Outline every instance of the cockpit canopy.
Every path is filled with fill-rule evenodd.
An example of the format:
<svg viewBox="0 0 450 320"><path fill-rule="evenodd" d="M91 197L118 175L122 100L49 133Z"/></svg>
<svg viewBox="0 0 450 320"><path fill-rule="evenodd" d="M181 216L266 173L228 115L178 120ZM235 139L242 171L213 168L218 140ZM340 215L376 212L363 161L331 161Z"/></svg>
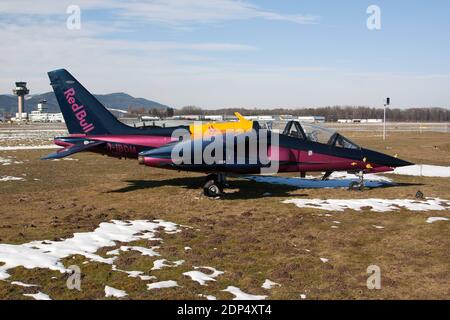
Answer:
<svg viewBox="0 0 450 320"><path fill-rule="evenodd" d="M358 145L342 135L331 129L322 127L315 125L307 123L301 123L297 121L289 121L284 129L283 134L296 138L329 145L331 146L350 149L361 149Z"/></svg>

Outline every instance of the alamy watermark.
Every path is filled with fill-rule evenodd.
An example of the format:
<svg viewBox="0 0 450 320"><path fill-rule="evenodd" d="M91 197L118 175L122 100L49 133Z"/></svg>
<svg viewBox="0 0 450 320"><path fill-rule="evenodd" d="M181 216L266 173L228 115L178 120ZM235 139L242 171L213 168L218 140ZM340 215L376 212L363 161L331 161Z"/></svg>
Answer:
<svg viewBox="0 0 450 320"><path fill-rule="evenodd" d="M66 25L67 29L72 30L80 30L81 28L81 10L80 6L76 5L69 5L66 10L66 13L69 15L66 20Z"/></svg>
<svg viewBox="0 0 450 320"><path fill-rule="evenodd" d="M66 282L67 288L70 290L75 290L81 291L81 270L79 266L75 265L72 265L67 268L71 271L71 273Z"/></svg>
<svg viewBox="0 0 450 320"><path fill-rule="evenodd" d="M370 275L367 280L366 283L368 289L371 290L375 290L373 289L380 290L381 288L381 270L379 266L375 265L370 265L369 267L368 265L366 272Z"/></svg>
<svg viewBox="0 0 450 320"><path fill-rule="evenodd" d="M371 5L367 8L366 12L369 16L367 19L366 24L368 29L371 30L381 30L381 9L379 6L375 5Z"/></svg>

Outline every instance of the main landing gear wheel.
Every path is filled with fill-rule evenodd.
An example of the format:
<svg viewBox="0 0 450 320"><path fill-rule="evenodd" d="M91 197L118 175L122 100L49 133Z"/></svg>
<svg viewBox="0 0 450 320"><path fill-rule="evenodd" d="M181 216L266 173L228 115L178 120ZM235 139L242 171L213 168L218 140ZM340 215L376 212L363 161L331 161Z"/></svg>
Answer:
<svg viewBox="0 0 450 320"><path fill-rule="evenodd" d="M219 197L223 195L223 188L224 188L223 184L220 180L218 175L212 174L214 175L210 175L206 178L206 182L204 185L204 194L209 197Z"/></svg>

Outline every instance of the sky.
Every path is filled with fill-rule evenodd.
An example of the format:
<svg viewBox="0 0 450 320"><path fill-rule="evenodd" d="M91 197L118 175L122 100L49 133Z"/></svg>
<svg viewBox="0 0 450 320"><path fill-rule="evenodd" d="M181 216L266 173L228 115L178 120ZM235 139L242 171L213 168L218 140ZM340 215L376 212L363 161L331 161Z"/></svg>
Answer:
<svg viewBox="0 0 450 320"><path fill-rule="evenodd" d="M336 105L358 105L382 107L384 98L390 96L393 107L450 107L450 2L446 0L425 1L413 0L348 0L342 1L322 0L89 0L0 0L0 93L11 93L15 81L27 81L32 94L51 91L46 72L61 68L67 69L93 93L124 92L175 107L194 105L210 109L226 107L267 108L285 107L296 108ZM69 5L76 5L80 10L79 28L74 27L75 18ZM373 12L366 12L373 4L379 8L379 20L374 20ZM368 20L381 22L378 29L368 28Z"/></svg>

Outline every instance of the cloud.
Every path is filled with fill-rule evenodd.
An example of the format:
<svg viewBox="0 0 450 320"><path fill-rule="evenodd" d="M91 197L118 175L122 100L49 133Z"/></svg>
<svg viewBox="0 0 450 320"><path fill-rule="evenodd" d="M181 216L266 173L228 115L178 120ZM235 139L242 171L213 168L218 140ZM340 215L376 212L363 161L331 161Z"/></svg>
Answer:
<svg viewBox="0 0 450 320"><path fill-rule="evenodd" d="M310 15L296 14L283 14L265 10L247 1L233 0L132 0L128 1L112 0L62 0L58 1L48 0L24 0L20 1L14 0L2 0L2 7L0 14L5 14L55 15L65 15L67 7L72 4L80 5L81 10L108 10L112 13L126 19L143 22L154 23L161 23L176 26L203 23L212 23L253 19L260 19L284 21L301 24L310 24L318 22L318 17Z"/></svg>
<svg viewBox="0 0 450 320"><path fill-rule="evenodd" d="M378 105L385 95L391 95L399 105L424 106L433 105L438 106L450 101L450 76L446 74L433 74L370 72L366 70L339 69L320 65L308 65L302 57L288 62L267 58L262 48L247 43L217 42L207 34L194 34L192 38L205 40L190 41L190 34L176 33L178 41L162 41L148 40L152 34L135 34L133 28L140 23L157 23L180 29L202 24L254 19L281 21L300 24L317 22L317 18L296 14L283 14L266 10L247 1L204 0L128 1L104 0L1 0L0 7L0 64L2 68L0 76L0 93L11 92L14 81L21 80L28 81L32 94L50 91L46 71L58 68L67 68L90 90L97 93L103 93L124 91L133 95L152 99L177 107L194 104L205 107L297 107L342 104ZM67 5L75 3L82 7L82 28L76 31L67 30L65 22ZM286 50L282 46L277 49L283 58ZM94 10L103 11L100 17L94 14ZM87 10L93 10L92 14L83 18Z"/></svg>

